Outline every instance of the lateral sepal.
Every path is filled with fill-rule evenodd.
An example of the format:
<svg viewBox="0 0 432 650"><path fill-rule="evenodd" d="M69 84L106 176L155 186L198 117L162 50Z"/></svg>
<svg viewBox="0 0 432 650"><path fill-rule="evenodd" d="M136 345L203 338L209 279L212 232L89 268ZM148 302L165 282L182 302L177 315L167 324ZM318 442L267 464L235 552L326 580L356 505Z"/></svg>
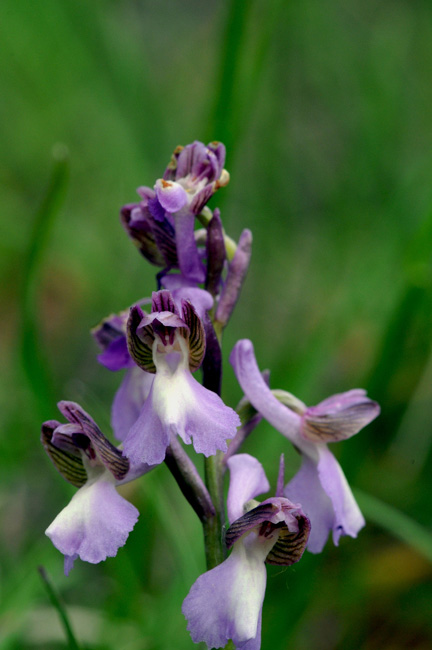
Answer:
<svg viewBox="0 0 432 650"><path fill-rule="evenodd" d="M61 423L54 420L43 422L41 430L41 442L47 454L57 470L63 477L66 481L79 488L87 482L87 474L82 459L81 454L72 443L70 445L64 444L66 448L62 448L53 444L52 441L54 431Z"/></svg>

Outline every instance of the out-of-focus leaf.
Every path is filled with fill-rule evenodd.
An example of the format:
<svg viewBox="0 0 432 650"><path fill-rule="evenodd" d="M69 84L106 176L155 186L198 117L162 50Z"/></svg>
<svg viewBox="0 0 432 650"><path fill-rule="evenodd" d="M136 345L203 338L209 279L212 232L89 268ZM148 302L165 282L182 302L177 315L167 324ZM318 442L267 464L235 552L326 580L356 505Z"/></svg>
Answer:
<svg viewBox="0 0 432 650"><path fill-rule="evenodd" d="M43 405L53 401L50 373L47 367L46 358L40 338L38 324L38 313L39 283L44 254L46 250L53 225L61 207L65 196L69 174L68 153L65 145L56 145L53 151L54 164L50 181L46 194L35 216L32 230L30 234L28 249L22 265L23 278L21 294L21 358L24 371L39 405L43 410Z"/></svg>
<svg viewBox="0 0 432 650"><path fill-rule="evenodd" d="M69 650L79 650L79 646L76 640L64 606L61 602L59 597L44 567L40 566L38 569L42 580L46 588L49 597L53 606L57 611L61 621L68 643Z"/></svg>
<svg viewBox="0 0 432 650"><path fill-rule="evenodd" d="M428 530L404 513L392 506L385 503L379 499L358 489L354 489L354 493L359 505L365 516L365 518L414 548L432 563L432 531Z"/></svg>

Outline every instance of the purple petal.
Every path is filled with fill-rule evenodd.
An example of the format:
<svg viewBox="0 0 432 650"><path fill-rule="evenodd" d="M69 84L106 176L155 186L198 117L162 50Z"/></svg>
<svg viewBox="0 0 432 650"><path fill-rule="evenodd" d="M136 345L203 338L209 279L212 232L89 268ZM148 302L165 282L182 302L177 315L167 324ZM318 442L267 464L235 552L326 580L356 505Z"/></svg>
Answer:
<svg viewBox="0 0 432 650"><path fill-rule="evenodd" d="M170 290L173 294L176 290L185 288L190 287L196 287L197 283L192 281L188 278L184 276L180 273L173 273L160 276L160 285L165 289Z"/></svg>
<svg viewBox="0 0 432 650"><path fill-rule="evenodd" d="M189 368L193 373L200 367L205 354L206 346L206 336L203 322L202 322L190 301L184 300L182 302L182 317L187 327L188 331L187 344L189 356Z"/></svg>
<svg viewBox="0 0 432 650"><path fill-rule="evenodd" d="M160 290L152 292L152 312L170 312L178 315L179 311L177 310L171 294L168 290Z"/></svg>
<svg viewBox="0 0 432 650"><path fill-rule="evenodd" d="M244 504L255 497L268 491L270 486L261 463L256 459L248 454L238 454L231 457L227 462L230 472L230 481L227 499L227 505L228 519L230 524L244 514Z"/></svg>
<svg viewBox="0 0 432 650"><path fill-rule="evenodd" d="M361 528L365 526L365 520L355 500L343 471L336 459L326 446L319 446L319 452L318 473L323 488L332 501L335 517L333 528L333 541L337 546L341 535L348 535L352 537L356 537Z"/></svg>
<svg viewBox="0 0 432 650"><path fill-rule="evenodd" d="M99 479L85 485L78 490L68 505L59 514L45 532L53 543L68 559L67 564L77 556L85 561L96 563L116 555L118 548L124 545L129 534L137 521L139 513L135 507L118 494L113 483L103 475Z"/></svg>
<svg viewBox="0 0 432 650"><path fill-rule="evenodd" d="M143 405L149 394L154 375L146 372L135 365L127 371L113 401L111 413L111 422L115 437L120 441L124 441L129 431L138 418Z"/></svg>
<svg viewBox="0 0 432 650"><path fill-rule="evenodd" d="M316 415L324 415L329 412L337 412L344 409L359 403L363 403L367 396L366 390L362 389L354 389L342 393L336 394L325 399L315 406L308 408L313 410Z"/></svg>
<svg viewBox="0 0 432 650"><path fill-rule="evenodd" d="M218 165L217 179L222 172L225 163L226 153L226 149L224 144L220 142L215 141L208 144L208 148L213 152L216 158Z"/></svg>
<svg viewBox="0 0 432 650"><path fill-rule="evenodd" d="M92 328L91 333L93 337L102 350L106 350L109 345L120 337L125 335L128 312L125 311L118 314L112 314L104 319L96 326Z"/></svg>
<svg viewBox="0 0 432 650"><path fill-rule="evenodd" d="M141 186L136 189L138 195L143 199L143 202L146 206L150 199L154 198L155 194L155 190L147 186Z"/></svg>
<svg viewBox="0 0 432 650"><path fill-rule="evenodd" d="M191 212L184 213L175 215L175 229L177 253L180 270L183 275L193 282L203 283L205 279L205 270L199 256L195 239L194 233L195 215Z"/></svg>
<svg viewBox="0 0 432 650"><path fill-rule="evenodd" d="M218 295L221 282L221 278L225 263L226 257L226 253L223 228L219 209L215 209L212 217L207 228L206 252L207 262L207 268L205 286L208 291L213 295Z"/></svg>
<svg viewBox="0 0 432 650"><path fill-rule="evenodd" d="M292 480L286 486L284 492L284 496L295 502L300 502L303 510L311 522L311 531L307 547L313 553L317 553L321 552L327 540L330 531L333 527L335 517L332 502L324 490L319 479L317 468L317 463L307 456L303 456L302 460L302 464L299 470Z"/></svg>
<svg viewBox="0 0 432 650"><path fill-rule="evenodd" d="M163 462L170 439L170 430L161 420L153 405L154 395L155 380L152 384L148 397L144 403L139 416L129 431L123 445L124 453L129 459L132 465L137 465L144 463L151 465L156 465Z"/></svg>
<svg viewBox="0 0 432 650"><path fill-rule="evenodd" d="M261 643L262 621L262 607L258 617L257 629L257 633L255 637L245 642L244 644L238 643L236 647L239 650L261 650Z"/></svg>
<svg viewBox="0 0 432 650"><path fill-rule="evenodd" d="M240 385L244 392L246 397L260 414L273 426L301 449L309 447L313 449L314 445L302 440L300 433L301 417L279 402L262 377L255 358L253 344L247 338L237 342L231 353L230 360Z"/></svg>
<svg viewBox="0 0 432 650"><path fill-rule="evenodd" d="M120 214L121 222L128 235L138 247L142 255L152 263L158 266L163 266L165 262L164 256L156 243L154 227L155 221L147 206L140 204L128 204L122 208ZM151 199L158 204L157 199Z"/></svg>
<svg viewBox="0 0 432 650"><path fill-rule="evenodd" d="M199 214L215 192L214 184L207 184L204 188L198 191L193 198L189 206L190 211L195 215Z"/></svg>
<svg viewBox="0 0 432 650"><path fill-rule="evenodd" d="M215 316L216 320L225 325L228 321L233 311L239 297L242 286L245 279L249 264L251 255L252 239L252 234L250 230L246 229L241 234L235 254L229 266L226 280L222 290Z"/></svg>
<svg viewBox="0 0 432 650"><path fill-rule="evenodd" d="M150 214L153 218L156 223L163 223L167 220L166 212L156 196L148 201L148 209Z"/></svg>
<svg viewBox="0 0 432 650"><path fill-rule="evenodd" d="M78 559L78 554L73 554L75 555L71 556L66 555L64 558L64 572L67 577L72 569L73 569L75 560Z"/></svg>
<svg viewBox="0 0 432 650"><path fill-rule="evenodd" d="M302 436L313 442L333 442L349 438L357 433L380 414L380 406L366 396L366 391L358 388L350 391L332 396L315 406L307 408L303 415Z"/></svg>
<svg viewBox="0 0 432 650"><path fill-rule="evenodd" d="M117 371L127 367L132 367L135 365L130 356L127 345L126 336L123 335L110 343L104 352L103 352L97 356L98 361L107 368L112 371Z"/></svg>
<svg viewBox="0 0 432 650"><path fill-rule="evenodd" d="M181 308L182 299L190 301L198 315L202 320L205 313L213 307L213 298L210 293L202 289L188 286L180 287L174 290L172 294L175 301L179 309Z"/></svg>
<svg viewBox="0 0 432 650"><path fill-rule="evenodd" d="M197 382L189 372L185 372L181 382L176 383L180 389L177 394L179 419L173 426L185 443L189 444L192 436L194 449L198 453L202 453L207 457L215 454L218 450L227 451L227 445L226 440L233 438L240 423L240 419L236 412L225 404L217 394L207 389Z"/></svg>
<svg viewBox="0 0 432 650"><path fill-rule="evenodd" d="M194 142L183 147L179 154L177 161L176 175L176 179L180 179L189 175L196 176L200 173L201 162L206 159L206 147L202 142L194 141Z"/></svg>
<svg viewBox="0 0 432 650"><path fill-rule="evenodd" d="M266 571L264 563L267 548L256 542L255 536L252 532L244 542L240 541L236 544L227 560L199 577L192 587L182 606L182 611L188 622L188 629L195 644L203 640L209 648L223 648L231 638L237 648L259 649L260 630L262 606L266 588Z"/></svg>
<svg viewBox="0 0 432 650"><path fill-rule="evenodd" d="M258 537L257 541L268 546L268 554L265 558L266 563L274 564L282 566L288 566L300 561L308 541L311 527L309 518L303 513L301 505L293 503L288 498L278 497L271 497L255 507L249 507L254 505L254 501L247 505L246 512L232 523L226 533L225 541L227 548L230 548L241 540L248 532L253 531Z"/></svg>
<svg viewBox="0 0 432 650"><path fill-rule="evenodd" d="M177 434L189 445L193 439L193 445L196 452L207 456L214 455L217 450L227 451L226 440L233 437L241 421L235 411L225 405L219 396L205 388L194 379L188 369L181 368L172 374L158 370L149 395L138 419L131 429L124 443L124 452L133 463L143 462L152 465L163 461L171 435Z"/></svg>
<svg viewBox="0 0 432 650"><path fill-rule="evenodd" d="M79 404L69 401L62 401L58 403L59 409L69 421L73 427L79 427L75 433L72 432L72 438L74 443L85 452L85 454L90 460L92 467L100 467L105 466L117 480L123 479L129 471L129 464L122 454L120 450L116 447L107 439L91 416L83 410ZM65 429L68 425L64 425L58 428L57 433L65 433ZM88 473L90 468L86 467Z"/></svg>
<svg viewBox="0 0 432 650"><path fill-rule="evenodd" d="M165 180L159 178L156 182L155 187L157 197L160 204L166 211L172 214L177 212L183 208L188 203L188 199L186 191L179 183Z"/></svg>
<svg viewBox="0 0 432 650"><path fill-rule="evenodd" d="M365 524L364 519L357 505L341 468L337 461L325 445L317 445L315 459L304 455L301 466L295 477L285 486L284 495L291 500L301 502L304 511L311 521L311 531L308 544L308 549L315 554L321 552L327 540L329 532L333 530L333 539L336 546L341 535L349 535L356 538L358 532Z"/></svg>
<svg viewBox="0 0 432 650"><path fill-rule="evenodd" d="M54 466L65 479L76 487L80 487L86 483L88 479L87 473L83 463L81 451L75 444L71 435L77 431L75 425L61 425L57 420L50 420L43 423L41 429L41 442L46 452ZM65 436L57 431L63 426L73 427L75 431L67 432Z"/></svg>

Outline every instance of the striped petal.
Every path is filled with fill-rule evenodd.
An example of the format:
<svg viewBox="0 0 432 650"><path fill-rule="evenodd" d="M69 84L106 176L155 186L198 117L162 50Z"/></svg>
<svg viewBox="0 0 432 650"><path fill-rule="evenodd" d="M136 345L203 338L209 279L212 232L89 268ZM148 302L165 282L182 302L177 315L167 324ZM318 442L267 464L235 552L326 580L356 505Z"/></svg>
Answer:
<svg viewBox="0 0 432 650"><path fill-rule="evenodd" d="M80 451L72 444L68 445L68 450L60 448L52 443L53 433L56 428L61 424L55 420L43 423L41 433L41 441L48 456L56 468L66 481L79 488L87 482L87 474L82 459Z"/></svg>
<svg viewBox="0 0 432 650"><path fill-rule="evenodd" d="M183 319L188 328L187 337L189 352L189 367L192 373L199 368L202 362L205 352L205 332L202 322L191 303L188 301L182 301L182 305Z"/></svg>
<svg viewBox="0 0 432 650"><path fill-rule="evenodd" d="M303 420L301 432L303 437L313 442L324 443L335 442L349 438L357 433L380 414L380 406L366 396L366 391L361 389L355 389L344 393L334 395L315 406L307 408L303 415Z"/></svg>
<svg viewBox="0 0 432 650"><path fill-rule="evenodd" d="M156 368L153 359L153 353L152 349L154 340L154 334L151 325L140 329L140 336L137 331L141 324L144 317L144 313L138 305L131 308L127 326L127 343L130 355L138 366L147 372L152 373L156 373Z"/></svg>
<svg viewBox="0 0 432 650"><path fill-rule="evenodd" d="M269 549L265 561L271 564L288 566L299 561L306 547L310 531L310 520L303 514L300 504L294 504L284 497L272 497L251 510L237 520L231 525L226 534L226 544L229 549L242 537L250 531L255 530L259 538L273 540L273 543Z"/></svg>
<svg viewBox="0 0 432 650"><path fill-rule="evenodd" d="M116 479L120 480L124 478L129 469L129 463L119 450L106 438L92 418L76 403L68 401L61 401L58 405L59 409L69 422L77 424L80 428L82 432L89 440L99 460L110 472Z"/></svg>

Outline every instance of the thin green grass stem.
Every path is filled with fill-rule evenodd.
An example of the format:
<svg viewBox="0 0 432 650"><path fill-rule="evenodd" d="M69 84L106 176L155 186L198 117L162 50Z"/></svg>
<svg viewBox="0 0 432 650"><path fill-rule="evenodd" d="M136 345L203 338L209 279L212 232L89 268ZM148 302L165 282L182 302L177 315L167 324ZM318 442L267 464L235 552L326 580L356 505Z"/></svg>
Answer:
<svg viewBox="0 0 432 650"><path fill-rule="evenodd" d="M227 15L223 45L221 49L221 57L219 65L219 78L215 86L214 106L209 125L209 139L217 139L223 141L228 151L232 153L234 137L231 120L226 119L233 114L236 98L235 91L242 51L248 19L252 6L252 2L239 2L235 0L231 0Z"/></svg>
<svg viewBox="0 0 432 650"><path fill-rule="evenodd" d="M215 95L212 115L209 122L208 139L217 139L224 142L232 160L234 156L235 148L239 146L241 138L250 121L254 106L260 94L261 83L268 52L273 41L274 31L280 17L280 12L287 5L281 0L275 0L267 6L265 12L259 11L259 26L253 26L252 37L248 32L254 7L252 0L247 2L232 0L227 13L224 38L219 65L219 79L215 86Z"/></svg>
<svg viewBox="0 0 432 650"><path fill-rule="evenodd" d="M44 567L40 566L38 569L47 592L53 606L57 611L66 636L67 638L69 650L80 650L80 647L77 642L70 623L65 609Z"/></svg>
<svg viewBox="0 0 432 650"><path fill-rule="evenodd" d="M21 293L21 355L22 367L38 403L41 407L52 400L53 395L50 375L40 338L37 316L39 312L38 305L40 277L43 264L43 257L47 247L54 222L62 205L66 191L69 175L68 153L64 145L57 145L53 152L54 164L48 189L42 202L34 218L33 227L30 237L28 249L23 261L23 277Z"/></svg>
<svg viewBox="0 0 432 650"><path fill-rule="evenodd" d="M428 561L432 563L432 533L416 522L408 516L392 506L387 504L375 497L358 489L352 490L366 519L385 530L395 537L409 545L425 557Z"/></svg>

